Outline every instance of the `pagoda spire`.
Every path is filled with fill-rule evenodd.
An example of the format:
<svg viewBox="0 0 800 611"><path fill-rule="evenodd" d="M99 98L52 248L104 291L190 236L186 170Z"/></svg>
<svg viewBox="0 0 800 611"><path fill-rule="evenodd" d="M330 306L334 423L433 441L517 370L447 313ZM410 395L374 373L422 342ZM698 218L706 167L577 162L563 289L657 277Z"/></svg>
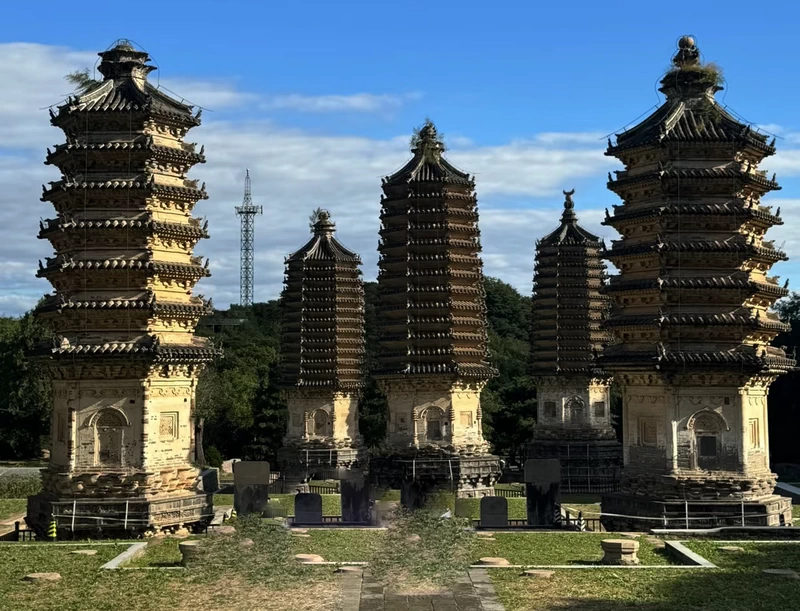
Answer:
<svg viewBox="0 0 800 611"><path fill-rule="evenodd" d="M107 79L143 79L151 72L157 70L155 66L146 63L151 59L146 52L137 50L127 39L119 39L111 49L97 54L102 58L97 70Z"/></svg>
<svg viewBox="0 0 800 611"><path fill-rule="evenodd" d="M332 237L335 233L336 229L336 225L331 219L331 213L326 210L322 210L318 215L317 220L313 226L314 235L318 237Z"/></svg>
<svg viewBox="0 0 800 611"><path fill-rule="evenodd" d="M665 74L661 81L660 91L669 99L674 98L701 98L706 96L712 98L716 92L722 90L722 70L714 64L702 64L700 58L700 52L694 37L686 35L680 38L677 43L678 49L671 62L674 67Z"/></svg>
<svg viewBox="0 0 800 611"><path fill-rule="evenodd" d="M575 192L574 188L570 191L563 191L564 196L565 194L564 209L561 219L563 223L576 223L578 220L574 210L574 201L571 199Z"/></svg>

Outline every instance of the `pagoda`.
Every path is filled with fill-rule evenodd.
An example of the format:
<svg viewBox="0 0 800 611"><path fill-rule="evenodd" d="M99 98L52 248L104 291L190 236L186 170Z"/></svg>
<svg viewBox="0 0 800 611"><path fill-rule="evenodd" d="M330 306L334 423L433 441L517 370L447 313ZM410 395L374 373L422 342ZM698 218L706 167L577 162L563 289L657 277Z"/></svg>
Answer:
<svg viewBox="0 0 800 611"><path fill-rule="evenodd" d="M393 457L373 469L378 475L388 462L407 492L411 485L418 493L440 485L454 488L463 496L479 496L490 492L499 469L497 458L491 455L482 433L481 390L496 371L489 363L487 327L474 179L443 158L444 146L434 125L428 120L412 139L412 159L398 171L382 180L379 276L378 274L380 331L377 380L388 401L388 446ZM414 506L417 502L404 496L404 504Z"/></svg>
<svg viewBox="0 0 800 611"><path fill-rule="evenodd" d="M303 247L286 258L285 286L282 298L283 318L282 343L282 383L288 408L288 423L283 447L279 454L282 476L293 484L303 484L313 477L338 478L345 471L358 466L360 442L358 426L358 403L363 383L364 339L364 295L359 256L346 248L335 237L335 226L328 211L320 211L313 226L313 236Z"/></svg>
<svg viewBox="0 0 800 611"><path fill-rule="evenodd" d="M602 326L608 317L609 301L601 292L606 278L606 270L601 258L605 247L601 239L579 225L574 206L573 191L564 191L565 199L560 226L537 242L532 306L531 357L530 373L537 389L537 422L528 456L534 458L559 458L562 466L562 489L569 492L612 492L617 484L619 468L622 462L622 448L611 425L610 408L610 376L597 367L597 358L611 338Z"/></svg>
<svg viewBox="0 0 800 611"><path fill-rule="evenodd" d="M624 201L604 222L622 234L606 255L619 271L606 288L613 303L609 326L618 341L606 349L600 364L623 385L625 474L620 493L604 498L603 512L652 518L638 525L653 525L652 517L663 518L663 524L700 526L722 524L780 525L791 520L790 500L773 494L777 477L770 471L766 397L771 382L796 365L781 349L769 345L776 335L789 329L769 308L788 292L768 270L787 256L764 237L769 227L782 224L779 212L762 203L762 197L780 186L758 166L764 158L775 153L774 143L729 113L714 97L722 89L719 68L702 64L693 37L681 37L673 66L660 83L666 101L640 124L618 135L605 154L618 158L625 166L607 186ZM607 528L634 527L636 519L608 518Z"/></svg>
<svg viewBox="0 0 800 611"><path fill-rule="evenodd" d="M27 523L42 536L53 518L60 532L87 531L104 535L122 530L134 532L204 522L212 512L210 495L198 491L199 470L194 463L194 404L198 374L216 351L193 333L199 318L210 311L210 304L191 293L197 281L209 275L208 264L192 254L197 241L207 236L206 225L190 215L197 201L208 198L204 187L185 177L194 164L205 162L203 151L183 140L189 130L201 122L190 106L171 98L147 81L149 56L123 40L100 55L99 73L104 77L51 113L51 123L64 131L67 141L48 152L46 164L58 167L63 177L45 189L41 199L54 205L56 216L43 222L39 237L51 242L56 255L40 265L37 275L50 281L55 292L45 297L36 312L54 331L54 342L37 351L53 380L50 465L42 473L43 492L28 499Z"/></svg>

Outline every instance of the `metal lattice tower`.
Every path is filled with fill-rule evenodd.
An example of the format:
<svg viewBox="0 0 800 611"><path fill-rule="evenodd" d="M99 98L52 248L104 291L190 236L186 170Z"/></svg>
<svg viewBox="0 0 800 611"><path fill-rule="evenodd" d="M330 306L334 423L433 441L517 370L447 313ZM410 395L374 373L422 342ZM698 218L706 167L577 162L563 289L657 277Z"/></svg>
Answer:
<svg viewBox="0 0 800 611"><path fill-rule="evenodd" d="M253 267L254 261L254 217L263 213L263 207L253 205L251 195L251 182L248 168L246 172L244 197L242 205L235 208L236 215L240 217L241 223L240 246L241 250L240 257L240 306L251 306L253 301L254 273Z"/></svg>

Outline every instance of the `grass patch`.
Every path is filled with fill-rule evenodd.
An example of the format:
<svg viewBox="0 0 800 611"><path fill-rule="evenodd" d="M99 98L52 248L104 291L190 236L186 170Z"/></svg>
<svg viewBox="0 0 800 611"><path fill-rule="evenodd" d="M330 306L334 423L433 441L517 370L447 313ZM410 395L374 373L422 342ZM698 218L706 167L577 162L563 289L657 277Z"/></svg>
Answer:
<svg viewBox="0 0 800 611"><path fill-rule="evenodd" d="M728 543L717 541L685 541L684 545L707 559L719 567L725 569L747 570L756 571L769 568L791 569L800 572L800 543L776 543L770 542L758 543L754 542L742 543ZM735 546L743 548L743 552L731 554L720 551L721 546Z"/></svg>
<svg viewBox="0 0 800 611"><path fill-rule="evenodd" d="M309 538L292 537L292 544L293 553L317 554L322 556L326 561L335 562L369 562L375 557L376 551L383 546L386 536L386 531L374 530L332 530L308 529Z"/></svg>
<svg viewBox="0 0 800 611"><path fill-rule="evenodd" d="M0 609L19 611L112 611L119 609L135 609L141 611L216 609L279 611L328 611L337 607L339 594L338 577L330 568L301 566L293 560L294 544L287 529L265 526L266 520L236 520L237 533L229 536L215 535L203 538L203 552L189 571L102 571L100 566L129 547L130 542L116 545L74 547L41 543L27 548L15 543L0 544ZM152 540L144 557L134 562L131 566L158 566L179 561L178 539ZM43 584L21 582L22 576L33 572L59 572L62 576L62 581ZM97 549L97 556L86 556L69 554L76 549ZM254 540L250 547L240 545L245 537Z"/></svg>
<svg viewBox="0 0 800 611"><path fill-rule="evenodd" d="M531 609L568 609L581 611L609 611L628 608L649 611L753 611L796 607L797 580L765 576L760 571L765 568L785 568L800 570L800 544L762 543L736 543L745 550L738 554L725 554L718 549L727 543L716 541L688 541L687 546L721 568L717 569L660 571L656 569L622 570L605 569L601 571L557 570L552 580L532 580L521 578L513 571L489 571L497 592L507 611L527 611ZM644 562L645 555L643 551L640 556Z"/></svg>
<svg viewBox="0 0 800 611"><path fill-rule="evenodd" d="M14 517L25 513L27 506L27 499L21 498L16 499L0 499L0 520Z"/></svg>
<svg viewBox="0 0 800 611"><path fill-rule="evenodd" d="M482 557L501 557L507 559L511 564L538 565L597 564L602 558L601 540L615 538L613 533L573 533L524 532L522 533L495 533L496 541L483 541L478 538L475 561ZM646 537L639 537L640 546L638 555L641 563L647 565L665 565L670 563L665 554L659 550Z"/></svg>
<svg viewBox="0 0 800 611"><path fill-rule="evenodd" d="M31 473L6 473L0 476L0 499L19 499L38 494L41 490L41 476L39 472L33 472Z"/></svg>
<svg viewBox="0 0 800 611"><path fill-rule="evenodd" d="M143 554L125 565L129 567L157 567L176 566L181 563L181 554L179 548L180 541L189 539L180 539L172 537L154 537L149 540L146 550Z"/></svg>
<svg viewBox="0 0 800 611"><path fill-rule="evenodd" d="M322 495L322 506L323 516L341 516L341 498L339 494L326 494ZM276 504L283 508L291 518L294 516L294 494L276 494L270 496L270 504ZM214 496L214 504L216 507L225 506L233 506L234 502L234 495L218 494Z"/></svg>
<svg viewBox="0 0 800 611"><path fill-rule="evenodd" d="M130 543L92 548L87 546L75 547L40 543L28 548L16 543L0 544L0 609L19 611L84 611L88 609L100 611L129 608L145 610L167 608L179 600L178 592L172 597L168 587L170 579L164 572L153 571L137 572L101 571L100 567L127 548ZM23 583L22 576L34 572L58 572L63 577L60 582L41 584ZM94 556L77 555L69 553L77 549L96 549L98 553Z"/></svg>
<svg viewBox="0 0 800 611"><path fill-rule="evenodd" d="M793 505L792 508L792 512L793 518L800 519L800 505Z"/></svg>
<svg viewBox="0 0 800 611"><path fill-rule="evenodd" d="M418 511L410 512L400 510L396 513L393 525L386 533L381 545L377 546L369 569L373 576L386 582L393 589L431 589L443 588L463 575L472 559L476 542L474 534L466 529L468 522L459 518L445 519L438 518L435 512Z"/></svg>
<svg viewBox="0 0 800 611"><path fill-rule="evenodd" d="M490 575L499 598L507 611L523 611L559 609L574 611L616 611L623 609L642 611L751 611L795 608L797 599L797 581L784 578L769 579L759 572L746 572L726 570L664 570L650 569L622 570L567 570L556 571L552 579L546 580L522 578L512 570L490 570Z"/></svg>

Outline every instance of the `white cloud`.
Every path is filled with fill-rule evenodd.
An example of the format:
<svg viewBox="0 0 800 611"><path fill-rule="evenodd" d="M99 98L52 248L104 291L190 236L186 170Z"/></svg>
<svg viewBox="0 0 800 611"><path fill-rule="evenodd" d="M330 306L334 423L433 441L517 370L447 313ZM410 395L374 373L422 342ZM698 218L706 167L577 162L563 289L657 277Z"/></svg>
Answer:
<svg viewBox="0 0 800 611"><path fill-rule="evenodd" d="M239 222L233 207L241 202L245 167L251 170L254 203L264 206L264 216L256 218L256 300L274 299L281 289L284 256L302 245L308 237L307 216L317 206L331 210L342 243L362 254L365 279L375 279L379 221L380 179L406 163L411 126L398 127L396 137L386 139L305 132L268 120L244 122L231 119L248 94L238 91L231 82L209 78L198 82L174 77L165 85L194 103L220 111L204 114L205 124L191 131L188 139L205 145L208 162L192 170L192 176L206 182L211 199L199 203L194 212L209 219L210 240L201 241L197 253L210 258L213 277L203 280L195 291L212 297L220 308L239 299ZM562 190L578 185L576 204L581 224L607 240L616 236L611 229L600 226L602 207L618 201L603 189L606 171L617 167L617 162L602 155L606 144L597 133L546 133L503 145L478 146L465 133L447 141L453 147L447 157L455 164L476 175L480 207L485 272L511 283L525 294L530 292L535 241L556 226L561 211ZM47 114L36 109L59 100L67 90L61 77L70 71L93 63L93 54L40 45L0 45L0 76L7 85L0 93L0 282L5 290L0 300L0 312L21 313L51 288L47 282L34 278L37 259L52 255L48 242L36 239L39 217L52 217L52 206L39 202L42 183L57 179L56 169L42 165L46 147L63 140L63 134L48 125ZM785 201L784 218L800 218L800 204ZM797 153L790 150L780 159L785 169L794 165ZM787 243L787 250L800 254L800 244ZM226 109L234 111L226 120Z"/></svg>
<svg viewBox="0 0 800 611"><path fill-rule="evenodd" d="M534 141L544 145L555 145L562 146L565 144L584 144L595 147L604 147L606 143L607 134L599 132L574 133L566 132L545 132L535 136Z"/></svg>
<svg viewBox="0 0 800 611"><path fill-rule="evenodd" d="M402 95L359 93L347 95L329 95L309 96L296 94L272 96L264 100L261 104L262 110L289 110L303 112L321 113L340 112L357 112L376 113L397 110L406 103L420 98L421 94L415 93Z"/></svg>

